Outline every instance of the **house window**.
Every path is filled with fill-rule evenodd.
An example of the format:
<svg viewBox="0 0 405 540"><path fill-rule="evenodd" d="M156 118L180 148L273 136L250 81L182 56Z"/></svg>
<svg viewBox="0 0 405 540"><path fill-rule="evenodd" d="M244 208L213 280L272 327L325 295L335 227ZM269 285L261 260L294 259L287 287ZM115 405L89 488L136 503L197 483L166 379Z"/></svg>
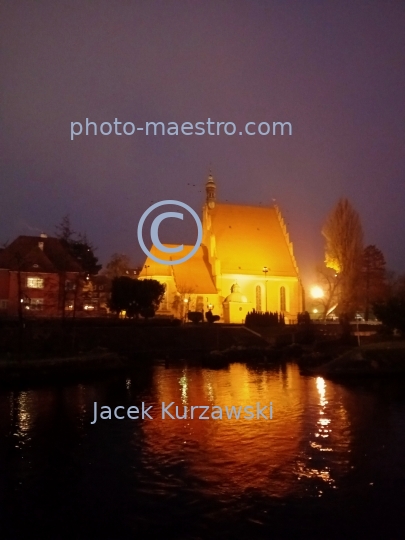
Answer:
<svg viewBox="0 0 405 540"><path fill-rule="evenodd" d="M0 299L0 310L5 310L7 309L8 301L7 299Z"/></svg>
<svg viewBox="0 0 405 540"><path fill-rule="evenodd" d="M261 312L262 310L262 289L260 285L257 285L256 288L256 311Z"/></svg>
<svg viewBox="0 0 405 540"><path fill-rule="evenodd" d="M283 285L280 289L280 312L285 312L286 310L286 295L285 288Z"/></svg>
<svg viewBox="0 0 405 540"><path fill-rule="evenodd" d="M43 278L33 277L27 277L27 288L41 289L44 288L44 280Z"/></svg>
<svg viewBox="0 0 405 540"><path fill-rule="evenodd" d="M44 302L43 298L34 298L36 299L31 299L30 302L29 306L30 310L43 310L43 306Z"/></svg>

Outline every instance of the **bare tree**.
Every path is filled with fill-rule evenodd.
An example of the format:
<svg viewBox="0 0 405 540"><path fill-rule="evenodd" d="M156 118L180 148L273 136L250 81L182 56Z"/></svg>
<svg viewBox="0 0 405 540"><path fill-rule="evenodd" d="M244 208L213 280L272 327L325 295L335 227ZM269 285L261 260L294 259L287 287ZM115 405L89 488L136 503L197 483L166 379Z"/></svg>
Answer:
<svg viewBox="0 0 405 540"><path fill-rule="evenodd" d="M105 269L102 274L111 279L128 275L131 266L131 262L129 257L124 254L114 253L107 264Z"/></svg>
<svg viewBox="0 0 405 540"><path fill-rule="evenodd" d="M338 293L339 309L342 318L348 319L353 315L359 304L359 285L361 273L361 265L363 249L363 232L359 216L347 199L344 198L339 200L336 206L329 215L323 228L322 233L326 240L325 253L325 263L327 267L333 269L339 277L339 289Z"/></svg>
<svg viewBox="0 0 405 540"><path fill-rule="evenodd" d="M326 267L325 264L319 264L316 269L317 275L317 282L319 285L323 292L323 296L317 299L316 298L316 303L322 310L322 316L325 321L327 315L337 307L339 300L339 296L341 277L334 269Z"/></svg>
<svg viewBox="0 0 405 540"><path fill-rule="evenodd" d="M176 287L177 293L173 301L172 306L179 318L182 319L185 317L185 313L191 309L191 296L196 289L189 284L184 282L176 282Z"/></svg>

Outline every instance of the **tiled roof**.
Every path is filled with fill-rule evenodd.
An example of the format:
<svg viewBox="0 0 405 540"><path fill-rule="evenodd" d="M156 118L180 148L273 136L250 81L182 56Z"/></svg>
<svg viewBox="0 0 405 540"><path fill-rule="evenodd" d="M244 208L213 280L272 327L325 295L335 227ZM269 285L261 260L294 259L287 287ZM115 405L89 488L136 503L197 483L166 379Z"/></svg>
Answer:
<svg viewBox="0 0 405 540"><path fill-rule="evenodd" d="M296 265L281 222L281 217L276 207L267 207L269 208L226 204L216 204L214 209L210 211L211 217L211 230L215 236L216 246L216 255L220 261L222 274L229 273L251 275L262 275L262 268L267 265L270 275L291 276L297 276Z"/></svg>
<svg viewBox="0 0 405 540"><path fill-rule="evenodd" d="M177 289L180 292L199 294L216 294L217 292L211 276L206 246L201 245L194 256L183 263L176 265L165 265L157 263L148 257L145 264L148 268L143 267L140 277L169 276L173 276ZM185 245L181 254L177 254L173 259L177 259L184 256L191 251L194 246ZM151 250L152 254L163 259L169 256L167 254L162 254L154 245ZM176 247L173 245L165 244L166 247Z"/></svg>
<svg viewBox="0 0 405 540"><path fill-rule="evenodd" d="M26 272L31 271L50 273L65 271L68 272L77 272L81 271L81 267L69 253L58 238L46 237L20 236L0 252L0 268L17 271L18 270ZM43 242L43 250L38 246Z"/></svg>

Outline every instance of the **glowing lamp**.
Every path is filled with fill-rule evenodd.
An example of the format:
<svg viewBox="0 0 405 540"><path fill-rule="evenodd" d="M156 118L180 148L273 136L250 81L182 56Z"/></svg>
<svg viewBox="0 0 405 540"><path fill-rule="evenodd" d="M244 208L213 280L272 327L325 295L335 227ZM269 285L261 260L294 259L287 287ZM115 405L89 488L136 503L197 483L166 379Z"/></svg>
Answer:
<svg viewBox="0 0 405 540"><path fill-rule="evenodd" d="M324 294L324 292L321 287L317 286L315 286L311 288L311 294L312 298L317 299L323 298Z"/></svg>

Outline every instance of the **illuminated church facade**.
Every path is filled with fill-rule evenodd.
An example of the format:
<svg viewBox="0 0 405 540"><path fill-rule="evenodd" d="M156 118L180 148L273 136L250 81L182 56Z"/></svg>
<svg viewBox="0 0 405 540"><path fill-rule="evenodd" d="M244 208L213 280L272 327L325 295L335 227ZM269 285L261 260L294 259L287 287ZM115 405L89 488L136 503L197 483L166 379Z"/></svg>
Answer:
<svg viewBox="0 0 405 540"><path fill-rule="evenodd" d="M225 323L243 323L248 312L254 309L260 312L269 311L283 313L287 321L295 320L303 308L303 292L298 269L284 221L277 206L269 207L260 207L219 203L216 199L216 185L211 173L206 184L206 201L203 207L203 239L197 253L184 263L176 265L156 263L148 256L139 279L152 278L164 283L166 292L157 314L171 314L182 319L189 310L206 312L210 309ZM152 254L164 258L154 245L151 250ZM183 257L194 246L184 246Z"/></svg>

